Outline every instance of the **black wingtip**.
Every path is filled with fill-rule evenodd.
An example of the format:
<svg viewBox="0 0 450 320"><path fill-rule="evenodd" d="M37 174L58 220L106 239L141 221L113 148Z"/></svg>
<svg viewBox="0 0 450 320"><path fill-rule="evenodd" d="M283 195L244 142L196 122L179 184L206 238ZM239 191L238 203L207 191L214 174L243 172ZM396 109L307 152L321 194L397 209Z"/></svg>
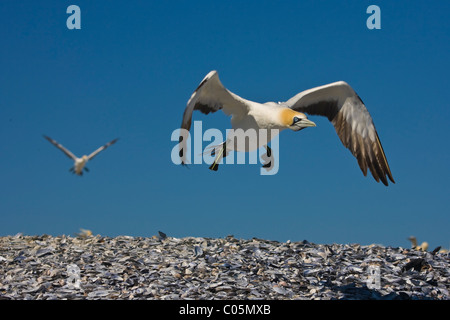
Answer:
<svg viewBox="0 0 450 320"><path fill-rule="evenodd" d="M181 165L186 168L189 169L191 168L185 163L183 162L182 161Z"/></svg>
<svg viewBox="0 0 450 320"><path fill-rule="evenodd" d="M433 255L435 255L438 251L439 253L439 251L441 248L441 246L439 246L435 248L431 253Z"/></svg>

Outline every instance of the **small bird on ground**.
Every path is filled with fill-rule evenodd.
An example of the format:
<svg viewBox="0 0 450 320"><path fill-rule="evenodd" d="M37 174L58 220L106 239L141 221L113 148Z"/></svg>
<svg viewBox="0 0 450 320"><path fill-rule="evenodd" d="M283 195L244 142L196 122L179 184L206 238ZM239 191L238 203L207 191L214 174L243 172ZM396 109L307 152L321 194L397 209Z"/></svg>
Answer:
<svg viewBox="0 0 450 320"><path fill-rule="evenodd" d="M74 161L74 165L68 170L76 175L83 176L83 168L87 173L90 170L86 167L86 163L91 160L99 153L104 150L111 145L117 142L118 138L115 139L109 142L88 155L84 155L80 158L77 157L71 152L56 141L47 136L44 135L45 140L46 139Z"/></svg>
<svg viewBox="0 0 450 320"><path fill-rule="evenodd" d="M417 245L417 240L415 236L411 236L407 239L411 242L412 246L413 249L423 251L427 251L429 244L426 242L422 242L421 245Z"/></svg>
<svg viewBox="0 0 450 320"><path fill-rule="evenodd" d="M181 128L189 130L191 126L192 114L195 109L207 114L222 110L227 115L232 115L231 124L233 129L250 130L271 129L299 131L309 127L316 127L315 123L307 119L306 114L325 116L332 123L342 143L356 158L362 172L366 177L368 168L377 182L382 181L384 185L388 186L388 179L395 183L379 138L372 119L362 100L346 82L342 81L332 83L304 91L297 94L286 102L268 102L263 104L247 100L227 90L220 81L217 71L210 71L201 82L188 101L183 116ZM231 150L249 152L264 146L269 157L270 149L266 144L273 138L268 134L267 141L258 140L257 144L253 145L253 149L247 145L240 149L229 138L210 154L216 158L210 169L216 171L220 160ZM186 154L187 140L180 134L180 156L182 164L186 164Z"/></svg>
<svg viewBox="0 0 450 320"><path fill-rule="evenodd" d="M87 229L80 228L80 232L75 234L77 235L76 236L80 238L85 239L91 237L93 234L91 230Z"/></svg>

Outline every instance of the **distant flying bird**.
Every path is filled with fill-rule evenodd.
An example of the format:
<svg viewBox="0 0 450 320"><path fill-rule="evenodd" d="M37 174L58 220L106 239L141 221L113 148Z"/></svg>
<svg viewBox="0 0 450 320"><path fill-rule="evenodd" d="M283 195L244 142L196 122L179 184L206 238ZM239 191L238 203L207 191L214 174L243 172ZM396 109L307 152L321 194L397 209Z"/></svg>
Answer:
<svg viewBox="0 0 450 320"><path fill-rule="evenodd" d="M221 109L227 115L232 115L231 124L233 129L255 129L271 129L300 131L305 128L317 126L314 122L308 120L305 114L325 116L333 125L342 143L356 158L365 177L369 168L376 182L382 181L384 185L388 186L388 178L395 184L384 152L372 119L362 100L346 82L340 81L321 86L301 92L285 102L269 102L262 104L244 99L226 89L222 84L216 71L210 71L191 95L184 112L181 128L189 130L191 126L192 114L195 109L205 114L213 113ZM248 149L242 150L231 149L225 141L220 147L219 152L212 152L211 155L216 155L215 160L209 169L217 170L218 163L230 150L243 151L252 151ZM180 156L182 163L186 163L186 151L187 142L180 135ZM270 147L263 145L267 150L267 155L270 156ZM258 144L258 148L263 146Z"/></svg>
<svg viewBox="0 0 450 320"><path fill-rule="evenodd" d="M111 141L96 150L89 155L84 155L80 158L77 157L71 152L56 141L47 136L44 135L45 140L46 139L67 155L70 158L74 160L74 166L68 170L80 176L83 174L83 168L87 172L90 170L86 167L86 163L91 160L99 153L104 150L108 147L116 142L119 139L117 138Z"/></svg>

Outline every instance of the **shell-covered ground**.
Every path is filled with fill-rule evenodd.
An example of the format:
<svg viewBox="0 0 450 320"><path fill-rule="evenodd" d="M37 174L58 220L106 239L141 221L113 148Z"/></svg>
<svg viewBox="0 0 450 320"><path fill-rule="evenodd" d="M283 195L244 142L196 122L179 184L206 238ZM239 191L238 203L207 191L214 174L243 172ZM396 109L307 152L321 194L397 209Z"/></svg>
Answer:
<svg viewBox="0 0 450 320"><path fill-rule="evenodd" d="M169 300L182 299L222 299L263 300L277 299L419 299L448 300L450 288L449 254L440 252L432 253L403 248L386 247L378 245L363 246L358 244L317 244L306 242L279 242L253 238L248 240L238 239L231 236L223 238L174 238L163 235L148 238L124 236L113 237L91 236L74 237L66 236L25 236L20 235L0 237L0 299L123 299Z"/></svg>

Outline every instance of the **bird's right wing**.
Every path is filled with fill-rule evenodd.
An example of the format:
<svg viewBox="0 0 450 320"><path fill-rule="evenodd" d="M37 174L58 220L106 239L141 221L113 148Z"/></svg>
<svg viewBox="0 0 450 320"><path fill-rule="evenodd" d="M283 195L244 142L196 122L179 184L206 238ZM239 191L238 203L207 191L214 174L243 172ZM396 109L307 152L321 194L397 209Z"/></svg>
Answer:
<svg viewBox="0 0 450 320"><path fill-rule="evenodd" d="M192 95L188 102L184 112L181 127L181 129L190 130L192 118L192 114L195 109L205 114L213 113L221 109L226 114L238 118L247 115L249 110L249 106L248 101L231 92L224 87L219 78L217 71L210 71L201 82ZM183 150L185 150L187 141L180 134L180 156L184 165L185 162L185 155Z"/></svg>
<svg viewBox="0 0 450 320"><path fill-rule="evenodd" d="M63 152L70 158L76 161L77 157L67 149L60 144L56 141L47 136L44 135L45 140L46 139L55 146Z"/></svg>
<svg viewBox="0 0 450 320"><path fill-rule="evenodd" d="M211 71L206 75L192 95L188 102L184 112L181 128L189 130L191 125L192 116L193 110L198 110L204 114L208 114L211 112L215 112L222 109L226 115L241 116L248 114L248 106L247 101L226 89L220 81L217 71Z"/></svg>

